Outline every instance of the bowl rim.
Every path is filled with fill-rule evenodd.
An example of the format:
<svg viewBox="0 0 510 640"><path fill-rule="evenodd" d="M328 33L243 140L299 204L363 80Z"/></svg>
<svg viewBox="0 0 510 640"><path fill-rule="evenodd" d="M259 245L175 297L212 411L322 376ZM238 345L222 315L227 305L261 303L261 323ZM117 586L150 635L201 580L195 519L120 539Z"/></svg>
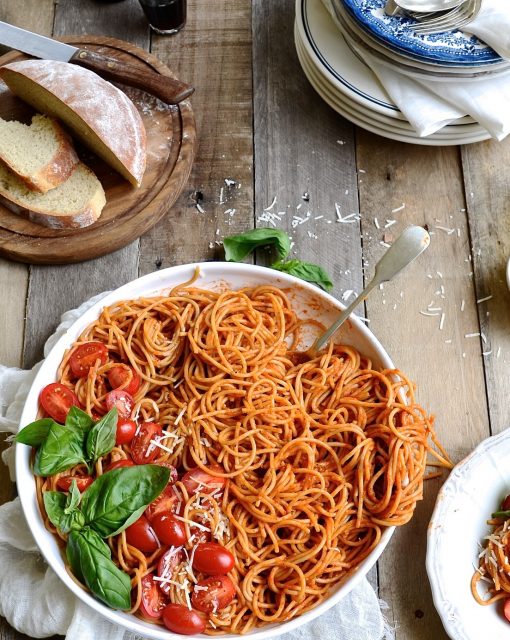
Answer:
<svg viewBox="0 0 510 640"><path fill-rule="evenodd" d="M145 295L149 297L189 279L196 268L200 268L200 276L216 276L215 282L226 282L229 276L239 275L252 281L259 274L262 281L269 279L274 280L274 285L284 289L286 285L299 288L322 299L332 307L341 311L346 307L333 296L314 285L287 274L263 266L228 262L196 262L171 267L150 273L128 282L95 301L58 339L45 357L35 376L25 401L20 421L20 426L35 419L33 405L37 406L38 390L55 377L56 369L52 362L56 357L59 364L65 351L89 323L96 319L102 308L122 299L135 299ZM31 447L17 444L15 454L16 483L23 511L29 528L44 559L76 597L110 622L153 640L178 640L183 637L160 626L148 624L131 614L109 608L94 597L71 578L64 565L61 547L56 554L57 543L53 534L46 529L37 504L34 478L30 462ZM395 530L393 526L385 529L378 544L346 580L323 601L312 609L287 622L264 626L242 635L236 634L226 634L221 636L227 640L236 640L272 638L292 630L314 619L342 600L362 579L375 564L389 542ZM352 314L345 323L361 335L379 355L382 366L391 369L395 368L391 358L377 338L359 318ZM202 635L187 637L204 638L208 636ZM148 293L136 293L141 288ZM33 482L26 482L28 474ZM198 280L196 286L201 286Z"/></svg>

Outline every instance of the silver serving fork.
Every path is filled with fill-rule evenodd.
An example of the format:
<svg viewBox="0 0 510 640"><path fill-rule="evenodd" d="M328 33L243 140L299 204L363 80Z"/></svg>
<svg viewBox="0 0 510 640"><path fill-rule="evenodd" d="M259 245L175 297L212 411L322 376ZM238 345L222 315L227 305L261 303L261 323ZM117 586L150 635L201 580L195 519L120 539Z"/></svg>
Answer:
<svg viewBox="0 0 510 640"><path fill-rule="evenodd" d="M408 29L416 33L425 35L438 33L460 29L474 20L478 14L482 4L482 0L467 0L466 2L442 15L438 16L420 19L418 23L406 25Z"/></svg>

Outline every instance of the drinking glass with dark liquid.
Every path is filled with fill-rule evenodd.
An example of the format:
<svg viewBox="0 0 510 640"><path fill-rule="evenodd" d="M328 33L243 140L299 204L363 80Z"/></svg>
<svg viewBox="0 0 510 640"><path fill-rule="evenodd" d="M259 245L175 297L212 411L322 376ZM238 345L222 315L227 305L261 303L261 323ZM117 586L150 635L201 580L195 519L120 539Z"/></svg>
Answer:
<svg viewBox="0 0 510 640"><path fill-rule="evenodd" d="M152 30L161 35L168 35L176 33L184 27L186 20L186 0L138 0L146 16Z"/></svg>

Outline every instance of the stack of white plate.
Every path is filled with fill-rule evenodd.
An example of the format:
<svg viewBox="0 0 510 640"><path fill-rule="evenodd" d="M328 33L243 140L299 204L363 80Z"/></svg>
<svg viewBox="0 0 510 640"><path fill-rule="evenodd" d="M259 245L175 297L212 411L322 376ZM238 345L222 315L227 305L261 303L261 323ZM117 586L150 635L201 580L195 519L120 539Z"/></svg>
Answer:
<svg viewBox="0 0 510 640"><path fill-rule="evenodd" d="M385 91L369 68L356 55L346 41L321 0L296 0L295 44L300 63L309 81L320 96L337 112L357 125L382 136L396 140L416 144L441 146L473 143L491 138L486 129L469 117L461 118L426 137L419 136ZM480 65L486 64L482 59Z"/></svg>

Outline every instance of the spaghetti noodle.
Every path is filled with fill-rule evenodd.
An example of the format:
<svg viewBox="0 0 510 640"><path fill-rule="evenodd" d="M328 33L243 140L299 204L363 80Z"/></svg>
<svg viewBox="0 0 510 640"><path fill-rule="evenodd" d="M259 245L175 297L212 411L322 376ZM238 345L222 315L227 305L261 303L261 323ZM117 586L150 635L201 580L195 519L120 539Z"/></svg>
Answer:
<svg viewBox="0 0 510 640"><path fill-rule="evenodd" d="M165 296L119 302L103 310L98 320L88 327L66 355L57 374L60 382L74 391L85 410L92 415L105 415L109 371L120 363L128 364L140 380L131 417L139 421L155 421L163 427L162 435L151 442L158 463L169 463L181 471L197 468L226 484L221 492L199 486L193 492L180 480L173 486L188 539L172 569L172 577L158 575L158 565L168 546L147 555L128 543L124 532L108 540L117 564L132 577L134 614L141 615L144 577L151 573L164 583L167 601L188 605L200 578L190 562L197 540L209 537L225 546L234 555L235 567L230 573L236 595L227 607L210 613L207 634L242 633L266 624L284 622L316 606L372 552L386 527L406 524L421 497L428 452L442 465L450 466L447 456L436 441L432 418L415 402L412 383L398 370L376 371L368 359L349 346L333 345L312 359L291 349L301 325L283 291L271 285L221 293L182 285ZM76 346L94 341L103 343L108 349L107 362L96 361L85 377L75 378L69 361ZM130 444L119 446L97 462L94 473L99 476L109 464L131 456ZM42 491L56 488L59 475L38 480L38 493L42 507ZM80 467L64 474L81 475Z"/></svg>

